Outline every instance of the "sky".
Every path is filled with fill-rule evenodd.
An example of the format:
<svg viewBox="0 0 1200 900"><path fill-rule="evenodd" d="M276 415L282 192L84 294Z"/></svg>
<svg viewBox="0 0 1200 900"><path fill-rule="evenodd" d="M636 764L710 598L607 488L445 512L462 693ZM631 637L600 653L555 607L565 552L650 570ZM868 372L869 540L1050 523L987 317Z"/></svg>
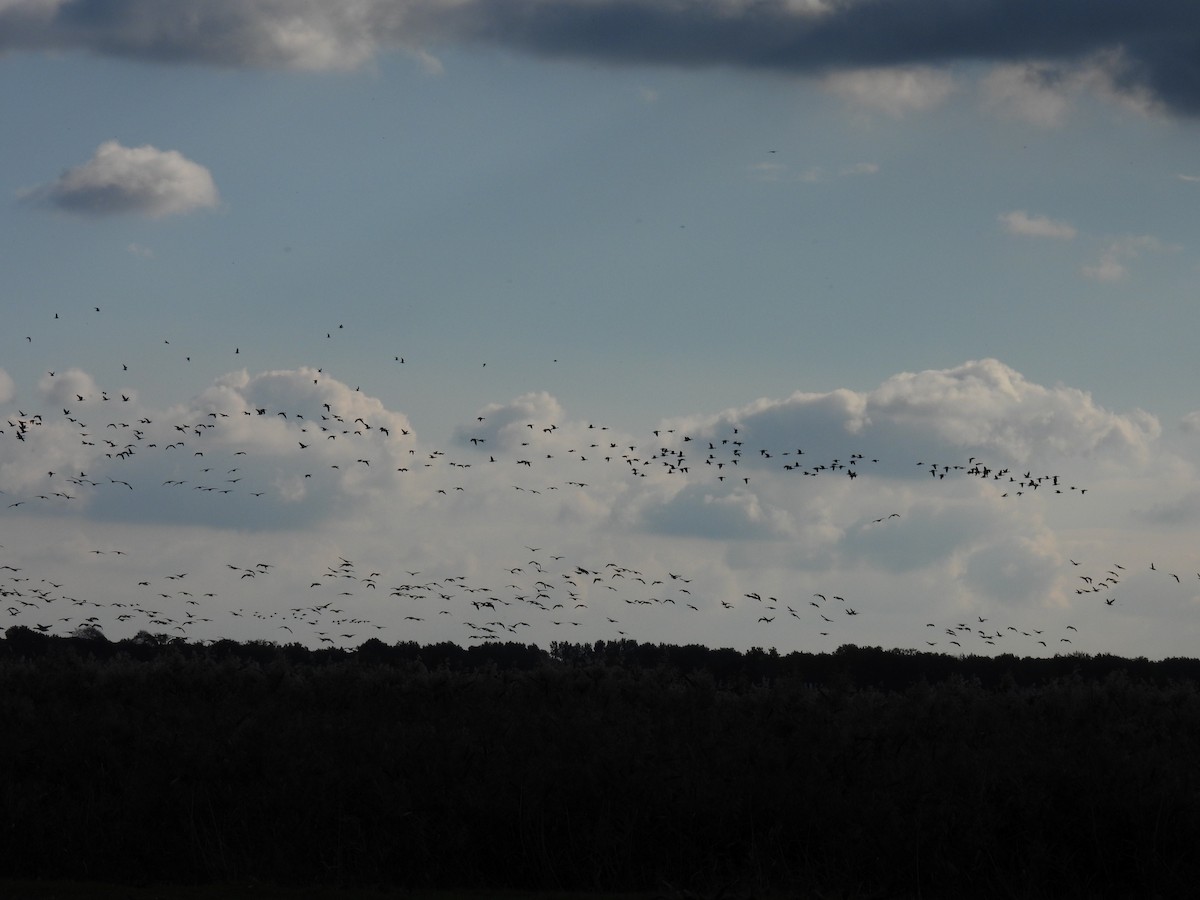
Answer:
<svg viewBox="0 0 1200 900"><path fill-rule="evenodd" d="M1200 643L1200 366L1193 346L1200 331L1200 7L1176 0L1136 3L892 0L175 0L0 0L0 622L64 635L91 624L113 640L148 633L331 646L383 641L645 641L822 651L852 644L960 654L1194 656Z"/></svg>

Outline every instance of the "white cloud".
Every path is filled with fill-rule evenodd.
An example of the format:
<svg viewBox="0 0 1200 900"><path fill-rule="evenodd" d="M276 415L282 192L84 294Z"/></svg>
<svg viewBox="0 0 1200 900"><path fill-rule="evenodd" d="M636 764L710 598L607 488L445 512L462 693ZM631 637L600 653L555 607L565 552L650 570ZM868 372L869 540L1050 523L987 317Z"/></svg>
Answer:
<svg viewBox="0 0 1200 900"><path fill-rule="evenodd" d="M1085 392L1064 386L1046 387L1032 382L995 359L983 359L947 369L895 374L869 393L841 389L821 394L799 392L781 400L762 400L712 416L678 420L668 423L705 441L727 439L734 428L747 446L804 450L797 462L847 460L852 452L864 451L882 458L879 464L906 475L928 477L914 462L965 463L967 456L989 454L993 465L1030 465L1039 460L1098 455L1131 464L1143 461L1162 429L1156 419L1138 410L1122 415L1103 409ZM747 455L742 466L776 465L778 459L764 460L754 452Z"/></svg>
<svg viewBox="0 0 1200 900"><path fill-rule="evenodd" d="M1124 279L1128 273L1128 263L1148 252L1157 253L1178 251L1180 246L1167 243L1152 235L1126 235L1109 240L1096 262L1079 267L1080 274L1086 278L1102 282L1114 282ZM1078 234L1076 227L1065 221L1052 219L1043 215L1031 214L1024 210L1013 210L999 215L998 219L1007 233L1021 236L1062 240L1073 240Z"/></svg>
<svg viewBox="0 0 1200 900"><path fill-rule="evenodd" d="M1018 235L1070 240L1078 235L1075 227L1065 222L1051 219L1041 215L1031 215L1022 209L1000 214L999 219L1008 233Z"/></svg>
<svg viewBox="0 0 1200 900"><path fill-rule="evenodd" d="M77 403L89 401L94 402L102 397L101 391L88 373L78 368L72 367L52 374L47 373L41 377L38 384L38 393L45 400L57 406L74 407Z"/></svg>
<svg viewBox="0 0 1200 900"><path fill-rule="evenodd" d="M117 214L137 214L155 218L217 206L218 194L211 172L203 166L188 159L176 150L163 151L149 145L129 148L114 140L102 143L87 163L67 170L55 181L24 192L23 197L27 202L81 215L98 217Z"/></svg>
<svg viewBox="0 0 1200 900"><path fill-rule="evenodd" d="M952 446L996 452L1018 464L1029 464L1039 459L1099 455L1127 462L1145 461L1153 441L1162 433L1158 420L1139 410L1120 415L1101 408L1086 392L1063 386L1047 387L1028 381L1021 374L993 358L969 362L954 368L895 375L868 395L866 412L877 425L886 422L890 431L914 435L927 433Z"/></svg>
<svg viewBox="0 0 1200 900"><path fill-rule="evenodd" d="M460 444L469 444L473 439L482 443L472 446L482 446L486 449L497 448L511 449L520 446L531 436L556 436L560 426L565 425L564 412L556 398L546 391L528 393L504 404L490 404L480 409L473 423L461 425L456 429L455 440Z"/></svg>
<svg viewBox="0 0 1200 900"><path fill-rule="evenodd" d="M910 112L926 111L943 103L956 89L956 83L952 75L942 70L921 66L859 69L832 73L824 78L822 83L825 88L852 104L898 117Z"/></svg>
<svg viewBox="0 0 1200 900"><path fill-rule="evenodd" d="M1094 481L1132 478L1124 496L1146 496L1145 480L1162 476L1159 421L1141 410L1118 414L1099 407L1085 391L1036 384L996 360L984 359L948 369L897 374L870 391L800 392L779 400L763 399L708 416L684 417L661 423L669 447L687 450L691 469L685 486L639 496L637 526L649 534L735 541L742 577L757 567L791 569L795 578L822 577L874 583L872 573L885 573L907 592L922 584L939 593L944 603L970 609L993 603L1016 609L1062 605L1068 595L1059 538L1047 527L1046 516L1075 516L1087 488L1090 516L1097 516Z"/></svg>
<svg viewBox="0 0 1200 900"><path fill-rule="evenodd" d="M166 409L146 408L133 388L103 389L87 372L74 367L41 376L38 386L40 414L28 413L20 439L0 444L0 489L25 499L46 495L52 487L69 495L69 510L108 520L290 529L356 510L381 495L404 496L407 486L398 469L411 466L417 439L405 415L386 409L380 401L310 368L225 375L193 399Z"/></svg>

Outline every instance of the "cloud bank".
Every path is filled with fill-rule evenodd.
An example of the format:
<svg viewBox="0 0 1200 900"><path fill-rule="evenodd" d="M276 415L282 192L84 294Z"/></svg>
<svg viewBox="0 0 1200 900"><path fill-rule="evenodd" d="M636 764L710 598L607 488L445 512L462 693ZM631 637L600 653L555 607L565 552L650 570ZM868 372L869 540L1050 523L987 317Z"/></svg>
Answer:
<svg viewBox="0 0 1200 900"><path fill-rule="evenodd" d="M101 144L87 162L67 170L55 181L34 188L23 195L25 202L74 214L91 217L131 214L158 218L217 206L218 195L214 180L208 169L173 150L163 151L152 146L126 147L114 140Z"/></svg>
<svg viewBox="0 0 1200 900"><path fill-rule="evenodd" d="M997 96L1037 118L1053 120L1060 112L1044 89L1055 80L1083 78L1071 72L1104 72L1084 79L1120 95L1145 96L1181 116L1200 114L1200 7L1186 0L1096 4L1090 0L891 0L719 0L665 3L655 0L195 0L180 5L133 0L8 0L0 5L0 51L76 50L157 62L326 70L358 67L379 52L399 47L420 54L439 44L471 42L492 45L546 57L621 63L735 67L825 76L835 72L944 65L971 61L1000 64L1036 63L1036 68L1007 76L992 86Z"/></svg>
<svg viewBox="0 0 1200 900"><path fill-rule="evenodd" d="M1039 652L1037 632L1066 615L1113 616L1134 595L1144 604L1186 587L1170 575L1195 569L1181 564L1200 505L1195 459L1200 412L1186 416L1165 442L1154 416L1106 410L1081 389L1037 384L995 359L982 359L945 369L898 373L869 391L798 392L710 414L670 418L643 435L573 417L550 392L532 392L468 413L446 441L420 440L406 414L312 367L224 374L185 402L152 409L131 385L105 385L78 367L47 372L20 405L0 374L0 509L12 518L4 552L17 577L111 603L124 618L105 620L112 629L145 627L146 616L199 635L189 614L205 616L207 638L237 632L325 643L331 616L350 639L362 640L364 623L383 637L571 639L632 635L651 640L689 639L798 647L885 641L907 646L953 637L965 650L1016 641L1020 652ZM1130 586L1103 595L1083 594L1083 575L1102 584L1115 562ZM1099 649L1121 635L1119 620L1088 639ZM14 620L40 622L41 604L12 612ZM956 622L999 622L964 634Z"/></svg>

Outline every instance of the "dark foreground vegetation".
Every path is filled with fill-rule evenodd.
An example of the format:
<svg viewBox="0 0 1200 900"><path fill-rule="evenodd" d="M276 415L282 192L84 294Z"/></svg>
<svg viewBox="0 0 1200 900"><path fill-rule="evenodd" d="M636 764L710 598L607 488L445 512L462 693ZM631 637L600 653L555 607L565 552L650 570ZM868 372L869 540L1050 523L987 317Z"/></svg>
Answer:
<svg viewBox="0 0 1200 900"><path fill-rule="evenodd" d="M966 657L850 646L821 656L621 642L554 646L367 644L345 651L226 641L204 646L152 635L112 643L95 632L59 639L16 627L0 644L0 878L192 884L245 882L414 889L649 891L667 896L926 897L1191 897L1200 875L1200 662L1075 655L1047 659Z"/></svg>

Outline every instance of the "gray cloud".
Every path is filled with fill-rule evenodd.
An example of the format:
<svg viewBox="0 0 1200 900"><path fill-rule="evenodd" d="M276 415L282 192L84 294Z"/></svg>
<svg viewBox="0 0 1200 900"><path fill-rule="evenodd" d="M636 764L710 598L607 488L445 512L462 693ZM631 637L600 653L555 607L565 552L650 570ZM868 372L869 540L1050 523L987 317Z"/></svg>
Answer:
<svg viewBox="0 0 1200 900"><path fill-rule="evenodd" d="M715 493L702 487L689 486L664 503L646 508L643 524L646 529L655 533L725 540L743 540L794 537L794 528L789 513L772 507L756 494L743 490L737 490L727 493Z"/></svg>
<svg viewBox="0 0 1200 900"><path fill-rule="evenodd" d="M902 501L904 512L898 519L878 523L868 520L848 529L839 549L846 563L876 568L892 573L914 572L945 561L964 545L997 538L1013 528L1012 513L992 505L980 504L977 497L951 497L931 501L927 499Z"/></svg>
<svg viewBox="0 0 1200 900"><path fill-rule="evenodd" d="M1137 513L1138 519L1152 525L1173 527L1194 525L1200 521L1200 490L1194 489L1172 499L1154 504L1148 509Z"/></svg>
<svg viewBox="0 0 1200 900"><path fill-rule="evenodd" d="M99 146L93 156L85 163L67 170L56 180L25 192L22 197L25 202L86 216L105 216L117 214L136 214L154 217L190 212L196 209L216 206L219 198L210 171L175 151L163 151L149 145L133 148L123 146L116 141L107 141Z"/></svg>
<svg viewBox="0 0 1200 900"><path fill-rule="evenodd" d="M1009 535L992 540L977 548L967 556L961 577L973 592L1008 606L1035 606L1045 602L1045 598L1051 595L1054 583L1062 565L1061 561L1043 542L1016 535Z"/></svg>
<svg viewBox="0 0 1200 900"><path fill-rule="evenodd" d="M193 63L232 67L287 67L307 69L349 68L365 61L378 49L373 30L386 42L398 32L385 24L398 9L396 4L375 0L189 0L170 4L149 0L6 0L0 3L0 50L79 49L105 55L168 63Z"/></svg>
<svg viewBox="0 0 1200 900"><path fill-rule="evenodd" d="M15 386L10 376L2 369L0 369L0 404L9 403L15 395Z"/></svg>
<svg viewBox="0 0 1200 900"><path fill-rule="evenodd" d="M960 61L1081 63L1105 58L1113 89L1150 95L1182 116L1200 114L1200 6L1185 0L1145 0L1139 3L1096 3L1091 0L712 0L701 2L649 0L196 0L182 5L143 0L8 0L0 4L0 50L75 49L154 61L332 70L359 65L381 50L399 47L417 51L443 43L482 42L542 56L622 63L733 67L824 75L843 70L901 66L938 66ZM1061 77L1061 68L1039 68L1046 78Z"/></svg>

